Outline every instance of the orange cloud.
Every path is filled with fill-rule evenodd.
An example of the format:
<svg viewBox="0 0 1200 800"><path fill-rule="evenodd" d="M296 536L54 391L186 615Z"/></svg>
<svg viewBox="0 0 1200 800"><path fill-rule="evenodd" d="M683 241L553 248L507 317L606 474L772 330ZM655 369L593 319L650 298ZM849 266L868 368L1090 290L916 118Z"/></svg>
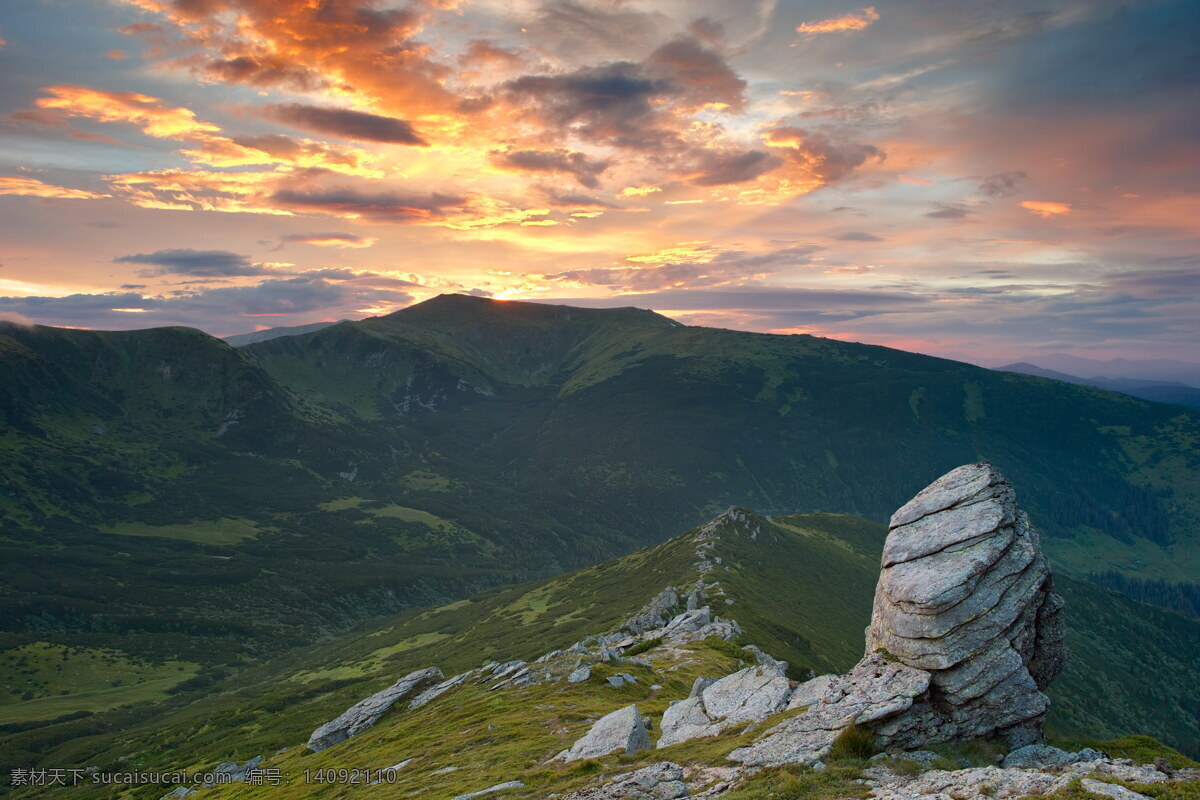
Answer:
<svg viewBox="0 0 1200 800"><path fill-rule="evenodd" d="M1071 205L1067 203L1050 201L1021 201L1020 206L1043 218L1050 218L1059 215L1068 214L1073 210Z"/></svg>
<svg viewBox="0 0 1200 800"><path fill-rule="evenodd" d="M62 199L100 199L112 196L107 194L100 194L88 191L67 188L46 183L36 179L13 176L0 176L0 195L15 195Z"/></svg>
<svg viewBox="0 0 1200 800"><path fill-rule="evenodd" d="M419 116L451 110L459 100L443 86L451 75L450 67L436 62L429 47L412 40L424 27L430 10L416 2L405 8L382 8L371 0L339 0L330 3L307 0L220 0L216 2L165 2L161 0L124 0L130 4L165 16L185 41L172 50L193 53L171 62L189 69L207 80L261 87L278 87L304 92L329 90L390 111ZM436 7L453 8L445 3L432 3Z"/></svg>
<svg viewBox="0 0 1200 800"><path fill-rule="evenodd" d="M136 93L98 90L76 85L59 85L46 88L49 97L38 98L36 105L40 108L58 110L70 116L88 117L103 122L124 122L138 125L146 135L157 138L179 138L219 132L219 128L215 125L197 120L194 112L186 108L165 106L160 99Z"/></svg>
<svg viewBox="0 0 1200 800"><path fill-rule="evenodd" d="M796 32L812 35L835 32L847 32L865 29L880 18L874 7L864 8L859 14L850 14L837 18L804 23L796 28Z"/></svg>

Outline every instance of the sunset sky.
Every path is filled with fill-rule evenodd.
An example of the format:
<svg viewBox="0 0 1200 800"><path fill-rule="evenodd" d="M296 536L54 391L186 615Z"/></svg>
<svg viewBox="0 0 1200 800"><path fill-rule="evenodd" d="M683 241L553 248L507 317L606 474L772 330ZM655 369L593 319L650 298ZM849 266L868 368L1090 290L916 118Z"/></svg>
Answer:
<svg viewBox="0 0 1200 800"><path fill-rule="evenodd" d="M1060 351L1095 357L1200 358L1200 2L884 0L868 7L829 0L299 0L29 0L0 7L0 316L44 324L120 330L182 323L217 335L386 313L443 292L588 305L650 307L688 324L827 336L984 360Z"/></svg>

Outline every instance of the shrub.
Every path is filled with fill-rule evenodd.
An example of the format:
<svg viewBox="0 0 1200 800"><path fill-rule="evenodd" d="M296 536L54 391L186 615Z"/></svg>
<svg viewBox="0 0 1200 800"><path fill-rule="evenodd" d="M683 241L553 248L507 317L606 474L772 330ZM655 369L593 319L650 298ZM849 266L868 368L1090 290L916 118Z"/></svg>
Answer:
<svg viewBox="0 0 1200 800"><path fill-rule="evenodd" d="M873 734L868 730L853 724L840 733L834 742L829 754L829 760L869 759L876 751Z"/></svg>
<svg viewBox="0 0 1200 800"><path fill-rule="evenodd" d="M658 637L643 641L631 647L624 651L623 655L627 657L639 655L663 644L663 640Z"/></svg>

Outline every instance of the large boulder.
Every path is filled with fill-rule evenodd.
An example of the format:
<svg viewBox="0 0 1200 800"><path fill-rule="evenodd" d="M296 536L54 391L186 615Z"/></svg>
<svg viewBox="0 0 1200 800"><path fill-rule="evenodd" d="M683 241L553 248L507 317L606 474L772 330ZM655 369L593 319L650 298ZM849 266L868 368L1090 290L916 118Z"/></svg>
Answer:
<svg viewBox="0 0 1200 800"><path fill-rule="evenodd" d="M789 682L777 667L768 664L746 668L710 683L703 683L709 679L698 678L688 699L670 706L664 714L661 724L662 734L655 747L662 748L702 736L716 735L725 728L736 724L761 720L785 708L791 692Z"/></svg>
<svg viewBox="0 0 1200 800"><path fill-rule="evenodd" d="M568 762L580 759L595 758L617 751L630 755L651 748L644 721L636 705L629 705L611 713L596 721L586 735L575 742L570 748L559 753L556 760Z"/></svg>
<svg viewBox="0 0 1200 800"><path fill-rule="evenodd" d="M1038 532L1017 505L1015 493L1003 476L988 463L961 466L935 481L894 514L884 549L872 620L867 632L867 652L883 652L903 664L931 673L929 694L911 712L874 728L879 745L909 748L932 742L1000 734L1014 747L1041 741L1041 724L1049 703L1042 691L1060 671L1066 659L1061 617L1062 599L1053 592L1052 575L1040 548Z"/></svg>
<svg viewBox="0 0 1200 800"><path fill-rule="evenodd" d="M389 687L361 701L348 709L336 718L313 730L307 745L312 752L320 752L349 738L372 726L383 714L395 704L411 697L424 688L439 681L444 677L440 669L433 667L409 673Z"/></svg>

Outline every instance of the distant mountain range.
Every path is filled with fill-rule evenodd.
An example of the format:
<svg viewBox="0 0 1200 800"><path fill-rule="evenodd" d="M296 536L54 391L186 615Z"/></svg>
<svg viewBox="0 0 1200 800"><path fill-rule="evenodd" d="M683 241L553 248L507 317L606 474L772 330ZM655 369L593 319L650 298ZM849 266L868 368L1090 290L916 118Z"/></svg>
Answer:
<svg viewBox="0 0 1200 800"><path fill-rule="evenodd" d="M1114 378L1100 376L1089 378L1084 378L1050 369L1026 362L1019 362L995 368L1000 371L1013 372L1053 379L1079 385L1085 385L1120 392L1132 396L1156 402L1169 403L1200 409L1200 388L1175 381L1165 381L1152 379L1120 377Z"/></svg>
<svg viewBox="0 0 1200 800"><path fill-rule="evenodd" d="M1200 387L1200 363L1188 362L1169 359L1132 359L1118 358L1103 360L1058 353L1023 356L1015 361L1033 364L1040 367L1075 376L1101 376L1105 379L1124 378L1150 381L1159 384L1181 383L1193 387Z"/></svg>
<svg viewBox="0 0 1200 800"><path fill-rule="evenodd" d="M213 665L262 656L410 606L458 599L492 585L560 573L653 544L737 504L768 513L843 512L881 521L925 483L960 463L990 459L1019 486L1057 567L1080 576L1117 571L1133 580L1194 582L1200 579L1200 421L1189 410L1080 386L873 346L815 338L690 327L645 310L575 308L447 295L383 316L236 347L185 327L101 333L0 323L0 552L11 580L0 600L1 628L14 636L102 646Z"/></svg>
<svg viewBox="0 0 1200 800"><path fill-rule="evenodd" d="M240 347L285 336L294 336L314 332L338 323L336 322L318 322L304 325L285 327L276 327L250 333L223 337L224 341L234 347ZM343 322L348 320L339 320Z"/></svg>

